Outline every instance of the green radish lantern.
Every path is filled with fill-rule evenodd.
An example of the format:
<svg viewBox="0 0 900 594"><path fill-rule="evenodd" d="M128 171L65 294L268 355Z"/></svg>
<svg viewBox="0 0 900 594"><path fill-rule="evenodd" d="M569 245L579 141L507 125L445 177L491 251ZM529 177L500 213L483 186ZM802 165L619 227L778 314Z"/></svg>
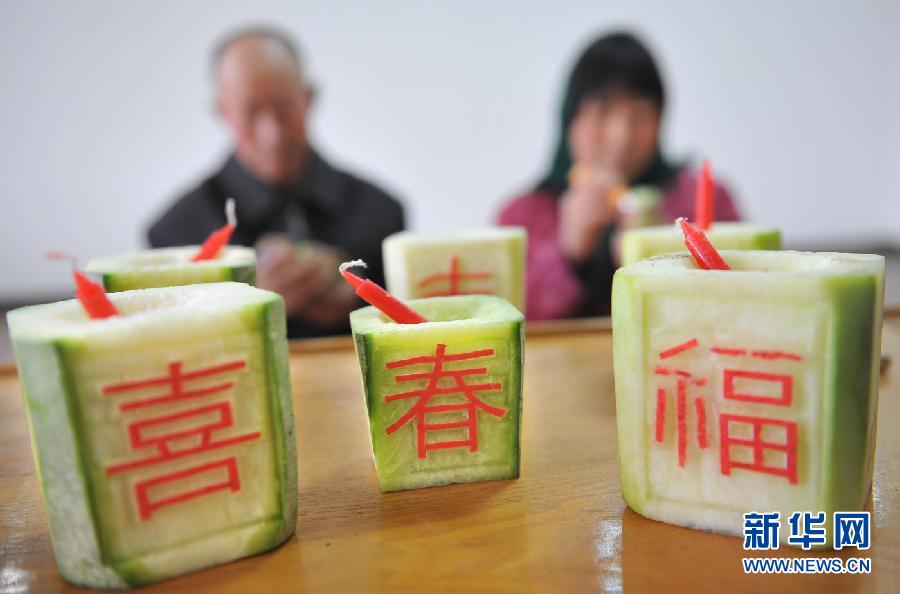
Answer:
<svg viewBox="0 0 900 594"><path fill-rule="evenodd" d="M122 588L140 585L269 550L289 538L295 529L297 505L296 458L283 303L278 295L239 283L220 283L126 291L105 297L98 286L79 276L79 300L26 307L10 312L8 316L59 573L67 581L92 588Z"/></svg>
<svg viewBox="0 0 900 594"><path fill-rule="evenodd" d="M481 295L426 298L403 303L371 281L361 279L347 269L353 266L364 266L362 260L341 264L340 272L360 297L374 305L351 312L350 321L360 366L379 486L385 492L455 483L514 478L519 476L522 378L523 315L505 299Z"/></svg>
<svg viewBox="0 0 900 594"><path fill-rule="evenodd" d="M741 250L781 250L781 232L776 228L745 223L725 222L715 222L714 182L712 177L708 160L704 160L699 175L695 197L694 223L705 233L709 241L718 249ZM682 234L670 225L660 225L627 229L622 235L620 245L620 257L622 266L626 266L647 258L661 254L684 251L684 244Z"/></svg>
<svg viewBox="0 0 900 594"><path fill-rule="evenodd" d="M779 511L783 522L795 511L819 512L864 510L872 479L883 295L884 259L876 255L754 251L722 251L723 265L709 264L718 256L708 244L697 246L686 228L691 249L704 270L687 254L660 255L620 269L614 277L612 311L620 471L623 497L631 508L649 518L689 527L740 535L743 513Z"/></svg>
<svg viewBox="0 0 900 594"><path fill-rule="evenodd" d="M620 250L621 264L626 266L656 255L684 251L683 237L670 224L653 226L632 228L624 231L621 238ZM707 231L708 238L718 249L729 250L778 250L782 249L781 234L777 228L748 223L724 222L711 223Z"/></svg>
<svg viewBox="0 0 900 594"><path fill-rule="evenodd" d="M486 229L476 229L444 234L401 232L390 236L382 243L387 289L399 299L415 299L428 297L476 294L488 294L504 298L520 310L524 310L525 294L525 253L526 237L524 227L498 227Z"/></svg>
<svg viewBox="0 0 900 594"><path fill-rule="evenodd" d="M85 271L100 280L105 290L111 292L148 288L233 281L254 285L256 277L256 257L253 248L227 245L237 225L233 198L226 202L226 224L212 233L201 246L192 246L154 249L119 255L92 259L85 265Z"/></svg>
<svg viewBox="0 0 900 594"><path fill-rule="evenodd" d="M240 246L229 246L222 249L216 258L199 261L191 260L198 250L198 246L163 248L92 259L85 266L85 271L100 280L107 291L112 292L147 288L234 281L255 285L256 257L253 249Z"/></svg>

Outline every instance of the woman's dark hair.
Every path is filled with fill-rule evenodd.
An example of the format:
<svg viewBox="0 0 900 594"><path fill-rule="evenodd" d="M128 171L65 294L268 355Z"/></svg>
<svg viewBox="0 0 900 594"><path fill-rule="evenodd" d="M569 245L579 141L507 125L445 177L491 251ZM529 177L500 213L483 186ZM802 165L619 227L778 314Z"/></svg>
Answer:
<svg viewBox="0 0 900 594"><path fill-rule="evenodd" d="M587 99L609 94L622 93L655 101L662 113L665 103L665 92L661 76L656 63L646 46L633 35L626 32L614 32L596 39L581 53L568 79L562 104L558 145L548 174L538 183L538 188L561 194L567 187L567 176L572 164L568 141L568 130L582 102ZM634 182L660 185L669 179L674 170L662 157L658 148L647 170Z"/></svg>

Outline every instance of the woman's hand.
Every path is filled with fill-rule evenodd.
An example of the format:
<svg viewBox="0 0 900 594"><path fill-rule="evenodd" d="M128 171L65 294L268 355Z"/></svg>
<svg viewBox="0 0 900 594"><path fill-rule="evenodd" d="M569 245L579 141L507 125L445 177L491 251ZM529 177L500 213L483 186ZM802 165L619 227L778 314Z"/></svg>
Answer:
<svg viewBox="0 0 900 594"><path fill-rule="evenodd" d="M559 239L563 252L569 260L575 263L584 262L593 251L604 227L618 218L618 211L610 197L620 192L623 182L621 176L611 171L594 170L587 174L573 176L573 182L568 191L561 197Z"/></svg>

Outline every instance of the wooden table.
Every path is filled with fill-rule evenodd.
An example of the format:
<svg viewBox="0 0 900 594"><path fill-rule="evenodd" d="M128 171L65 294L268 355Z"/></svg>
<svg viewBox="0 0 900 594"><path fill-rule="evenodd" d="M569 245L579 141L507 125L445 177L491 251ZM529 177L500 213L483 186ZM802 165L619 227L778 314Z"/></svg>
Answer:
<svg viewBox="0 0 900 594"><path fill-rule="evenodd" d="M870 556L872 575L748 576L742 572L742 540L672 526L645 519L625 507L620 495L616 454L611 338L607 321L595 320L528 327L522 476L519 480L460 485L382 495L376 484L356 361L348 338L311 341L293 344L292 365L299 454L300 512L296 535L276 551L152 586L143 591L172 593L205 591L265 594L296 591L489 592L745 592L884 592L900 590L900 455L900 383L888 372L882 379L877 465L873 495L873 545L869 551L807 553L788 547L765 556ZM58 592L76 590L59 579L50 547L46 518L32 461L23 409L14 368L0 368L0 589L4 592ZM900 365L900 310L892 312L885 323L884 350Z"/></svg>

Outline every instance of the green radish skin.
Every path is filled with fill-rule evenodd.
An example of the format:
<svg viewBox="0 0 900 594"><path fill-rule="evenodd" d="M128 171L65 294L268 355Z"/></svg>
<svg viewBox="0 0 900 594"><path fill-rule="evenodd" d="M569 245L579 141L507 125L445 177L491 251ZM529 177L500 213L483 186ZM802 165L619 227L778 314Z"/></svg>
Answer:
<svg viewBox="0 0 900 594"><path fill-rule="evenodd" d="M95 588L132 588L271 549L292 536L296 523L297 470L283 303L278 295L233 282L124 292L110 296L124 316L102 320L85 320L79 305L71 301L23 308L8 314L24 394L34 455L49 517L51 535L60 575L74 584ZM137 519L130 488L139 470L116 479L105 474L108 463L141 456L131 451L110 455L111 446L122 439L126 423L120 418L100 422L106 414L98 387L127 378L155 376L169 360L184 360L186 370L237 357L247 360L246 372L234 376L233 407L238 430L242 419L256 418L251 424L262 433L260 440L197 455L236 454L242 489L237 493L222 491L160 509L146 525Z"/></svg>
<svg viewBox="0 0 900 594"><path fill-rule="evenodd" d="M361 369L375 462L380 488L385 492L457 483L515 478L519 476L522 378L522 314L504 299L488 296L454 296L409 301L409 305L431 321L423 324L403 325L385 321L376 309L369 307L351 313L351 323ZM478 451L472 452L466 447L428 451L425 458L417 458L417 420L412 420L390 436L386 430L416 402L415 398L386 403L385 396L424 387L427 380L399 383L394 379L398 374L431 371L431 366L425 365L391 370L386 368L387 362L433 354L438 343L447 344L447 354L494 349L493 357L446 363L445 370L487 366L488 374L470 376L469 383L501 383L502 390L477 392L478 397L489 405L505 409L505 414L500 418L478 411L477 416ZM429 435L428 442L467 439L466 429L452 429ZM452 422L460 419L451 415L446 418L429 417L428 422ZM462 398L457 396L440 403L459 402Z"/></svg>
<svg viewBox="0 0 900 594"><path fill-rule="evenodd" d="M883 295L884 259L875 255L722 250L733 271L699 271L687 254L661 255L618 270L613 283L613 340L620 470L623 497L630 508L649 518L679 525L734 535L742 534L742 513L781 511L783 542L790 533L786 521L793 511L826 511L828 544L831 539L832 512L864 510L872 479ZM777 349L803 354L803 364L777 363L783 372L794 376L793 406L723 404L715 357L699 353L687 367L702 369L701 376L710 378L710 387L705 393L712 421L717 407L747 406L743 414L796 421L798 425L798 483L792 486L787 479L736 467L727 477L719 473L719 423L710 422L709 449L703 455L689 439L686 467L680 469L673 458L674 426L666 426L666 440L660 445L654 438L654 399L661 379L653 372L663 345L674 345L695 336L701 345L725 344Z"/></svg>
<svg viewBox="0 0 900 594"><path fill-rule="evenodd" d="M442 281L427 287L418 286L420 280L434 274L448 274L452 257L459 259L461 272L489 272L494 276L490 280L476 279L460 281L460 291L486 289L486 293L506 299L520 311L524 311L525 301L525 268L526 234L523 227L496 227L443 234L404 232L393 234L384 240L382 247L387 288L390 293L403 300L425 298L428 291L449 289L448 281Z"/></svg>
<svg viewBox="0 0 900 594"><path fill-rule="evenodd" d="M199 246L162 248L90 260L85 267L85 271L99 279L107 292L117 292L137 289L232 281L254 285L256 273L255 253L253 249L239 246L226 246L217 258L193 263L190 259L198 252Z"/></svg>
<svg viewBox="0 0 900 594"><path fill-rule="evenodd" d="M650 257L667 253L682 252L686 250L682 233L670 224L655 226L632 228L623 233L620 248L622 266L626 266ZM781 232L775 228L746 223L720 222L712 225L705 233L716 248L731 250L778 250L782 249Z"/></svg>

